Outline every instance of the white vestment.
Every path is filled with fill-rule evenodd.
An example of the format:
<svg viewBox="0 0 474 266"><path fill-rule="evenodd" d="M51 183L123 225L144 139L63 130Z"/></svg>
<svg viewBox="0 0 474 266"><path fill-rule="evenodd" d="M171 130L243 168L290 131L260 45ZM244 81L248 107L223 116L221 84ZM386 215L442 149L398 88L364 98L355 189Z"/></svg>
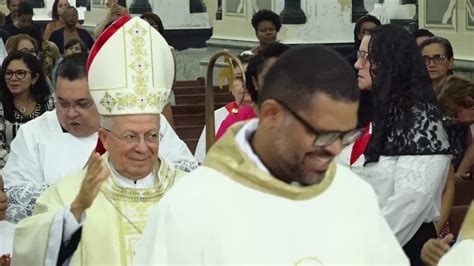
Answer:
<svg viewBox="0 0 474 266"><path fill-rule="evenodd" d="M5 254L11 254L12 250L13 239L14 233L15 224L5 221L0 221L0 257Z"/></svg>
<svg viewBox="0 0 474 266"><path fill-rule="evenodd" d="M371 187L350 171L333 163L323 181L316 185L304 187L287 184L272 176L249 145L248 140L257 127L258 120L254 119L239 130L242 124L236 124L212 147L203 165L186 176L167 193L159 204L152 212L142 238L136 247L135 265L333 265L337 264L358 265L408 265L408 260L382 216L378 207L377 199Z"/></svg>
<svg viewBox="0 0 474 266"><path fill-rule="evenodd" d="M158 203L162 196L177 180L183 174L171 164L162 159L159 168L155 169L150 175L138 181L136 185L128 179L115 173L108 159L107 153L102 156L102 160L111 168L111 176L102 184L100 192L91 205L84 213L79 224L70 211L69 207L79 192L86 173L86 170L65 177L45 191L37 200L34 215L21 220L16 226L12 259L12 265L56 265L59 255L59 251L71 241L74 233L78 230L82 230L79 243L71 259L66 261L76 265L130 265L132 260L134 247L140 238L151 208Z"/></svg>
<svg viewBox="0 0 474 266"><path fill-rule="evenodd" d="M35 200L47 187L57 183L59 179L69 173L81 170L85 165L90 155L96 146L98 137L97 133L82 138L76 137L64 131L59 122L55 110L44 113L39 117L25 124L21 127L12 143L9 158L2 172L5 187L9 200L6 220L16 223L21 219L32 214ZM197 163L184 142L175 133L163 115L160 117L160 135L159 156L171 162L178 168L185 171L189 171L197 167Z"/></svg>
<svg viewBox="0 0 474 266"><path fill-rule="evenodd" d="M474 266L474 239L466 239L457 244L451 248L451 250L442 257L438 265L441 266L452 266L457 265L470 266Z"/></svg>
<svg viewBox="0 0 474 266"><path fill-rule="evenodd" d="M197 144L194 156L199 163L203 162L206 155L206 128L204 125L204 127ZM215 133L213 134L216 134L222 123L229 113L229 112L225 106L215 110L214 114L215 124Z"/></svg>

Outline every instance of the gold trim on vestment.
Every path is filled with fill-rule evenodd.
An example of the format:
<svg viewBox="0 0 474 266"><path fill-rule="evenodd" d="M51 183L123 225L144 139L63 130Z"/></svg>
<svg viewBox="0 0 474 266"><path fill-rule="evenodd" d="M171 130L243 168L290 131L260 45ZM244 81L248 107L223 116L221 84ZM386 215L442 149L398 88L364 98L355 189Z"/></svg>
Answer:
<svg viewBox="0 0 474 266"><path fill-rule="evenodd" d="M102 186L101 190L112 202L118 210L117 216L119 228L119 239L120 247L121 265L132 265L132 261L134 252L134 247L140 238L147 221L149 212L153 206L157 204L163 195L175 182L177 171L174 167L163 159L153 170L153 174L156 179L156 184L149 188L128 188L120 186L111 169L111 175ZM111 168L107 152L102 156L103 160Z"/></svg>
<svg viewBox="0 0 474 266"><path fill-rule="evenodd" d="M325 177L320 183L315 185L302 187L288 184L266 173L257 167L241 149L235 141L235 137L238 131L243 127L242 123L233 126L228 129L229 133L225 134L209 151L204 161L203 165L214 169L222 173L243 185L267 193L283 197L294 200L304 200L316 197L325 191L331 185L336 173L336 166L335 161L331 163Z"/></svg>

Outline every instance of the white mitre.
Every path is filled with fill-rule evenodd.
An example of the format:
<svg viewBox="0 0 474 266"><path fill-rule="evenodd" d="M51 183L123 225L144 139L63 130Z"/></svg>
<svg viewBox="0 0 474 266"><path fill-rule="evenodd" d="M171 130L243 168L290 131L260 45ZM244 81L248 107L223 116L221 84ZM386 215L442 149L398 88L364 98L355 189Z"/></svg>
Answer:
<svg viewBox="0 0 474 266"><path fill-rule="evenodd" d="M172 53L165 39L148 23L138 17L121 17L99 37L91 51L88 62L88 80L91 95L101 115L155 114L160 114L167 102L168 96L171 91L174 75L174 63Z"/></svg>

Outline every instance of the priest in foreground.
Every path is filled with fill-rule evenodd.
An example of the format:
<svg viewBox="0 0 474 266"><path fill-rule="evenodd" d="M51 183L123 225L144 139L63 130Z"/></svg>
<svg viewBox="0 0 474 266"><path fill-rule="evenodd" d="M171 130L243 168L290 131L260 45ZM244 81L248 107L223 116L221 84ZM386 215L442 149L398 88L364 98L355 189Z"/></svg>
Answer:
<svg viewBox="0 0 474 266"><path fill-rule="evenodd" d="M335 164L334 158L342 149L360 136L360 130L356 129L359 93L352 69L341 56L332 50L319 45L294 47L281 56L268 72L259 94L258 110L259 118L235 125L211 148L202 166L184 178L166 194L159 204L152 212L142 238L136 248L135 265L332 265L336 264L359 265L408 265L408 260L381 214L375 194L371 187L348 169Z"/></svg>
<svg viewBox="0 0 474 266"><path fill-rule="evenodd" d="M12 265L130 265L134 247L141 235L150 210L173 185L180 174L170 163L158 157L160 114L170 91L173 78L173 58L166 41L146 22L138 18L121 17L105 34L110 35L98 52L91 53L88 64L89 68L88 76L90 92L100 115L99 137L106 148L108 152L100 157L97 153L92 154L85 169L79 173L64 177L38 198L33 216L23 219L17 226L15 232Z"/></svg>

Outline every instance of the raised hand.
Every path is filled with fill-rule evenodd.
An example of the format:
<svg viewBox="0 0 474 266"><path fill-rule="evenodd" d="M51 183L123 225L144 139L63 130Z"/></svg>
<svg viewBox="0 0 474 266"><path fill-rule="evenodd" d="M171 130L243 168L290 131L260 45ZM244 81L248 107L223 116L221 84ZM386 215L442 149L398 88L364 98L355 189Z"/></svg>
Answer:
<svg viewBox="0 0 474 266"><path fill-rule="evenodd" d="M78 194L75 199L71 205L71 212L79 222L81 216L84 211L90 207L97 196L103 183L110 175L110 171L108 167L104 165L103 161L98 153L92 153L88 161L87 171L80 190Z"/></svg>

